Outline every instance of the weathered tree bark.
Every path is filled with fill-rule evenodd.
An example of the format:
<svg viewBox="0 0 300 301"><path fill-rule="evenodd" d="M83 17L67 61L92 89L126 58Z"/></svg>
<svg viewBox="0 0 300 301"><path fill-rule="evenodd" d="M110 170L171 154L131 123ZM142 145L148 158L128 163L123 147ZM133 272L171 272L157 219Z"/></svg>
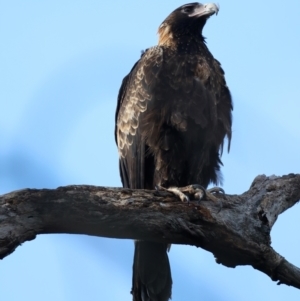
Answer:
<svg viewBox="0 0 300 301"><path fill-rule="evenodd" d="M300 199L300 175L291 174L281 177L267 177L263 175L256 177L249 190L241 195L208 195L207 199L199 202L182 203L174 196L168 192L97 187L93 186L74 186L60 187L54 190L44 189L26 189L13 192L0 196L0 258L3 258L14 251L17 246L24 242L35 238L36 234L53 233L76 233L106 237L140 239L179 244L188 244L203 248L213 253L217 262L229 267L234 267L238 265L250 265L268 275L275 281L300 288L300 269L289 263L270 246L270 232L279 214L291 207Z"/></svg>

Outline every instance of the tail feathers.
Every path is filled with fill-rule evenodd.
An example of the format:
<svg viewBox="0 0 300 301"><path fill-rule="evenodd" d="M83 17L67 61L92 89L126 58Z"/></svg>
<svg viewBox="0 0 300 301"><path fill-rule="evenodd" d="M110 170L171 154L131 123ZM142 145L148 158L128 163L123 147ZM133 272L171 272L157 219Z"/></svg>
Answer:
<svg viewBox="0 0 300 301"><path fill-rule="evenodd" d="M171 298L172 282L170 266L167 252L168 248L168 244L142 241L135 241L135 248L133 268L133 288L132 286L133 301L166 301Z"/></svg>

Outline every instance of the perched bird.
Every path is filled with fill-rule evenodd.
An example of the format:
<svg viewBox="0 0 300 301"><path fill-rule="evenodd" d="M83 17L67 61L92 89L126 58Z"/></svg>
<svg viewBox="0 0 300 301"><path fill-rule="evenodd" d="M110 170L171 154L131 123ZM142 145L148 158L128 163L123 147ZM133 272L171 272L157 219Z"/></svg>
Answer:
<svg viewBox="0 0 300 301"><path fill-rule="evenodd" d="M119 163L122 182L124 187L136 189L153 189L157 186L168 188L185 186L191 184L199 184L206 188L209 183L218 184L221 180L220 167L222 163L220 159L225 137L228 137L228 152L230 147L232 118L231 113L233 108L230 92L226 84L223 71L219 63L208 50L202 32L204 26L208 18L220 10L216 4L189 3L177 8L163 21L158 30L159 40L158 45L147 49L123 80L118 96L115 133L119 154ZM145 241L136 241L133 268L133 277L132 292L134 301L166 301L171 297L172 283L170 266L167 254L168 244Z"/></svg>

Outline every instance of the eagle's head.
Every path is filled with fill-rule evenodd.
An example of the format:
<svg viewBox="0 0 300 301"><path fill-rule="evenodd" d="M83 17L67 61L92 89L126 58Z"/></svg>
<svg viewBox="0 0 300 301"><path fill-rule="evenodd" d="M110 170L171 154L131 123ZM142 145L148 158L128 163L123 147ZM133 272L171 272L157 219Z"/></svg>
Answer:
<svg viewBox="0 0 300 301"><path fill-rule="evenodd" d="M217 14L219 10L219 6L213 3L202 4L196 2L192 3L186 4L174 10L163 22L160 26L158 30L159 40L159 45L171 46L175 43L181 40L183 42L191 37L199 38L204 41L202 34L202 30L208 18L213 14Z"/></svg>

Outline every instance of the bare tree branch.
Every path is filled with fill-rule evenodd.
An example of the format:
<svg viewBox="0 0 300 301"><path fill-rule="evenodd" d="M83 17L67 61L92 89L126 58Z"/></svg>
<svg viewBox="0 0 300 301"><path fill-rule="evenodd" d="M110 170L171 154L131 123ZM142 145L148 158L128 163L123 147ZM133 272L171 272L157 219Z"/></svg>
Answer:
<svg viewBox="0 0 300 301"><path fill-rule="evenodd" d="M0 196L0 258L3 258L14 251L17 246L24 242L35 238L36 234L51 233L76 233L106 237L140 239L179 244L188 244L203 248L213 253L217 262L229 267L234 267L238 265L250 265L268 275L275 281L300 288L300 269L294 266L273 250L271 246L270 232L279 214L291 207L300 199L300 175L290 174L282 177L267 177L263 175L256 178L248 191L240 195L209 195L207 199L200 202L181 203L178 199L168 192L97 187L93 186L74 186L60 187L54 190L44 189L27 189L13 192Z"/></svg>

